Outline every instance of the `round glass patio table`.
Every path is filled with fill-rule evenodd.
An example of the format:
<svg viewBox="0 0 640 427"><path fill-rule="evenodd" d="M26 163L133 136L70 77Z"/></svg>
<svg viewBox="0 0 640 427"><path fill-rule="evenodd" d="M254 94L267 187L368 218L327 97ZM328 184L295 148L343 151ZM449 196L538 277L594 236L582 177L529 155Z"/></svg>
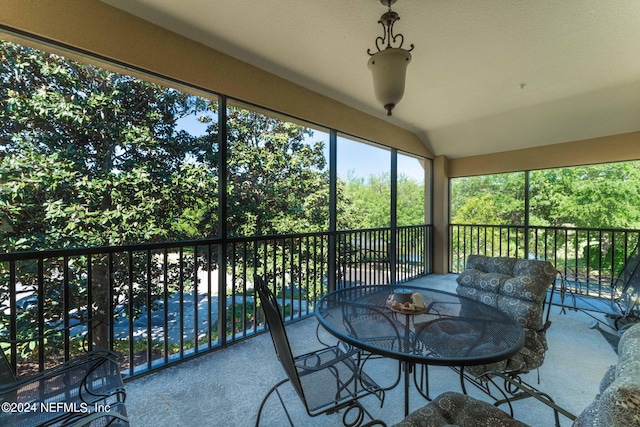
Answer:
<svg viewBox="0 0 640 427"><path fill-rule="evenodd" d="M405 375L405 416L408 412L409 374L415 364L447 366L464 366L488 364L509 358L518 352L524 344L524 331L518 323L498 309L478 301L442 291L402 285L376 285L346 288L329 293L320 299L315 312L320 324L330 333L346 343L370 353L398 360L403 362ZM403 289L412 293L418 293L424 301L424 308L411 309L392 305L390 297L396 289Z"/></svg>

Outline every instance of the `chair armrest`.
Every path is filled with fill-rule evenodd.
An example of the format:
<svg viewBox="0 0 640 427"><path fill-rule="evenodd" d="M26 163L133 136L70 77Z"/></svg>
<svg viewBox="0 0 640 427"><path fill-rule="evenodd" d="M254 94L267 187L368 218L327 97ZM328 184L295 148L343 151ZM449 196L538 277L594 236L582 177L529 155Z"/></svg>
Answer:
<svg viewBox="0 0 640 427"><path fill-rule="evenodd" d="M355 348L346 352L337 347L331 347L314 352L295 357L295 366L300 369L313 372L322 370L337 363L346 359L349 359L360 352L360 350ZM307 365L304 363L298 363L301 361L305 362L308 360L319 359L319 355L328 352L331 351L335 356L324 363L313 365ZM300 374L304 376L304 373Z"/></svg>

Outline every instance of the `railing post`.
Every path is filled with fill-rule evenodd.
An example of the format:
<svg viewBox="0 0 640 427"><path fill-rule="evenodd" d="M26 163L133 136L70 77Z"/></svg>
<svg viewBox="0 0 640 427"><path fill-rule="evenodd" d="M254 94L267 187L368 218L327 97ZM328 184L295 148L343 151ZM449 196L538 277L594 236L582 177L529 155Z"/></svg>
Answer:
<svg viewBox="0 0 640 427"><path fill-rule="evenodd" d="M391 184L390 205L390 231L389 254L390 280L392 284L397 282L397 259L396 261L397 253L397 149L391 149L391 156L390 183Z"/></svg>
<svg viewBox="0 0 640 427"><path fill-rule="evenodd" d="M223 96L219 97L218 120L219 125L218 144L219 148L218 152L219 172L218 177L219 183L218 187L219 207L218 234L222 240L218 254L218 339L221 346L226 345L226 274L227 244L228 232L226 218L227 220L227 211L228 197L227 193L228 175L228 157L227 118L227 98Z"/></svg>
<svg viewBox="0 0 640 427"><path fill-rule="evenodd" d="M524 194L524 232L524 258L528 259L529 252L529 246L530 242L529 235L530 228L529 220L530 198L529 192L530 186L530 171L525 171Z"/></svg>
<svg viewBox="0 0 640 427"><path fill-rule="evenodd" d="M329 174L330 178L329 183L330 188L329 195L329 222L328 245L328 266L327 279L328 293L336 289L337 274L336 276L337 266L337 246L338 242L337 235L337 148L337 132L332 129L330 133L329 150Z"/></svg>

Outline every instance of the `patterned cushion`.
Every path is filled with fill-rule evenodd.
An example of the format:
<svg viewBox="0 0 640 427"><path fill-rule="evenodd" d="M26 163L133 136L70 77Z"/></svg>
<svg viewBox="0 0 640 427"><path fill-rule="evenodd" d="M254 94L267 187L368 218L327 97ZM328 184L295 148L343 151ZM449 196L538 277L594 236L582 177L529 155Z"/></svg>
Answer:
<svg viewBox="0 0 640 427"><path fill-rule="evenodd" d="M484 272L488 272L486 265L489 257L482 255L469 255L468 259L467 257L466 269L473 269L478 270Z"/></svg>
<svg viewBox="0 0 640 427"><path fill-rule="evenodd" d="M542 365L547 346L545 329L543 323L543 306L547 291L556 276L556 268L548 261L530 260L502 257L489 257L481 255L470 255L467 260L466 268L457 278L458 286L456 290L459 295L471 298L499 309L518 322L525 329L525 345L521 351L509 360L483 366L468 367L466 371L478 376L489 370L517 370L526 372Z"/></svg>
<svg viewBox="0 0 640 427"><path fill-rule="evenodd" d="M507 257L490 257L482 255L469 255L466 265L466 269L473 269L488 273L498 273L506 275L512 275L516 259Z"/></svg>
<svg viewBox="0 0 640 427"><path fill-rule="evenodd" d="M487 292L497 293L499 289L503 286L504 282L510 278L511 276L499 273L489 273L474 269L466 269L459 275L458 279L464 283L467 286Z"/></svg>
<svg viewBox="0 0 640 427"><path fill-rule="evenodd" d="M515 258L503 257L489 257L487 261L488 272L493 272L508 275L513 275L514 266L517 260Z"/></svg>
<svg viewBox="0 0 640 427"><path fill-rule="evenodd" d="M527 425L514 419L504 412L493 405L462 394L451 392L445 392L423 407L411 413L403 420L393 427L443 427L447 426L470 427L482 426L501 427L527 427Z"/></svg>
<svg viewBox="0 0 640 427"><path fill-rule="evenodd" d="M573 425L575 427L619 427L640 426L640 323L630 328L623 334L618 347L618 364L606 372L601 383L600 392L589 406L578 416Z"/></svg>

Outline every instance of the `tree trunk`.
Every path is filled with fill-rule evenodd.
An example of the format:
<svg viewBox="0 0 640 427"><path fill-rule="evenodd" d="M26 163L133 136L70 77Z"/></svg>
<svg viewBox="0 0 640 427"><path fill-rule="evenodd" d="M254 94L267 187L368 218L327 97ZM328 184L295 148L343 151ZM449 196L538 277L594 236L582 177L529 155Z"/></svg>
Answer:
<svg viewBox="0 0 640 427"><path fill-rule="evenodd" d="M110 281L108 255L99 255L94 258L92 269L91 294L92 297L90 317L100 319L104 322L98 322L97 326L93 329L93 335L92 337L94 348L101 349L109 349L110 345L109 327L112 321L112 314L110 308L109 297Z"/></svg>

